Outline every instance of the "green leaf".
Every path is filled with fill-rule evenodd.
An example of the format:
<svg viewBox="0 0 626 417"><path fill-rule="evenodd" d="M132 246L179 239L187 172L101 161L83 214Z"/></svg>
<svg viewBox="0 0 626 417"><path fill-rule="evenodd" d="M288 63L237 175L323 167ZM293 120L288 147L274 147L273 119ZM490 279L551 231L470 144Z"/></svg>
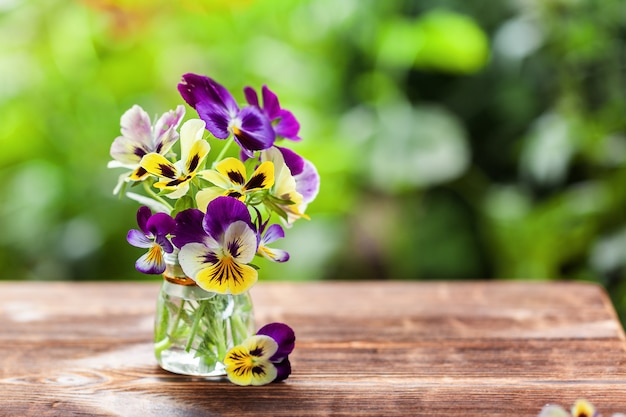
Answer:
<svg viewBox="0 0 626 417"><path fill-rule="evenodd" d="M195 207L195 203L192 197L187 195L185 195L177 200L175 204L174 209L171 214L172 218L173 217L180 212L190 208L194 208Z"/></svg>

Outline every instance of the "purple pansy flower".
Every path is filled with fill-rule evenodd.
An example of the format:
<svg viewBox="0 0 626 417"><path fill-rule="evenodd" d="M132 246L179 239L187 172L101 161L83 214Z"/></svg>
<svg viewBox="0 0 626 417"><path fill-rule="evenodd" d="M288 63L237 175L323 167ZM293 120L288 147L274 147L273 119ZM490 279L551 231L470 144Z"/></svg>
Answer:
<svg viewBox="0 0 626 417"><path fill-rule="evenodd" d="M135 266L138 271L148 274L162 274L165 270L165 262L163 258L163 252L168 253L172 253L174 248L167 236L175 229L175 221L168 215L164 213L157 213L153 215L150 209L145 206L141 206L137 212L137 222L140 230L134 229L128 231L127 240L131 245L141 248L149 248L148 252L139 258L136 262Z"/></svg>
<svg viewBox="0 0 626 417"><path fill-rule="evenodd" d="M292 352L295 347L295 333L289 326L283 323L271 323L262 327L257 333L257 335L265 335L271 337L278 344L278 349L269 360L273 363L277 370L277 375L273 382L277 382L285 379L291 374L291 365L287 356Z"/></svg>
<svg viewBox="0 0 626 417"><path fill-rule="evenodd" d="M249 104L262 110L264 114L268 117L272 124L273 129L276 135L292 141L300 141L301 139L298 135L300 127L299 123L295 117L290 111L281 108L278 98L265 84L262 88L263 105L261 108L256 91L250 87L245 87L244 92L246 99Z"/></svg>
<svg viewBox="0 0 626 417"><path fill-rule="evenodd" d="M210 292L240 294L248 290L258 280L258 272L249 263L257 252L258 242L257 234L252 224L250 214L246 205L234 197L219 197L209 202L205 215L199 209L188 209L178 214L176 218L177 222L173 242L180 250L178 258L183 271L202 288Z"/></svg>
<svg viewBox="0 0 626 417"><path fill-rule="evenodd" d="M200 118L206 122L206 129L219 139L227 139L232 132L236 141L247 154L251 156L256 151L267 149L273 145L275 138L275 134L269 119L261 110L254 106L250 106L240 109L235 100L228 90L211 78L195 74L189 73L182 76L183 80L178 86L178 90L185 101L196 110Z"/></svg>

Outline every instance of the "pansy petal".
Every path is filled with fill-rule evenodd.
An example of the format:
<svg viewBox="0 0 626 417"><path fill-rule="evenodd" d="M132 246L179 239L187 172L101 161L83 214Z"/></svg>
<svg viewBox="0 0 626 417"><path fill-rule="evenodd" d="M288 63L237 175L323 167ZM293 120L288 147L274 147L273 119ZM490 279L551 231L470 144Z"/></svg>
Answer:
<svg viewBox="0 0 626 417"><path fill-rule="evenodd" d="M138 105L134 105L123 114L120 121L121 125L121 132L123 136L128 138L135 142L142 147L146 149L151 145L152 137L152 127L149 115Z"/></svg>
<svg viewBox="0 0 626 417"><path fill-rule="evenodd" d="M269 161L265 161L257 168L251 177L244 186L244 190L255 190L266 189L272 187L274 183L274 167L273 163Z"/></svg>
<svg viewBox="0 0 626 417"><path fill-rule="evenodd" d="M149 147L146 145L131 138L123 136L118 136L113 142L110 149L110 154L113 159L127 165L134 165L138 164L143 156L144 155L149 152Z"/></svg>
<svg viewBox="0 0 626 417"><path fill-rule="evenodd" d="M240 125L232 127L236 140L243 149L250 151L255 151L267 149L273 145L275 138L275 134L268 118L255 107L250 106L243 109L239 112L238 117L241 121Z"/></svg>
<svg viewBox="0 0 626 417"><path fill-rule="evenodd" d="M305 205L310 203L317 197L320 186L320 177L315 166L309 161L305 160L303 172L295 176L296 186L296 191L302 195L302 201Z"/></svg>
<svg viewBox="0 0 626 417"><path fill-rule="evenodd" d="M201 140L197 140L193 145L187 158L185 167L187 174L191 174L196 172L200 167L210 150L210 146L207 141Z"/></svg>
<svg viewBox="0 0 626 417"><path fill-rule="evenodd" d="M222 257L219 261L207 268L198 271L196 275L191 277L200 287L207 291L223 294L230 293L234 295L242 294L251 288L256 282L258 278L258 274L256 270L248 265L238 263L233 259L229 257ZM183 249L189 246L195 244L188 244Z"/></svg>
<svg viewBox="0 0 626 417"><path fill-rule="evenodd" d="M196 108L199 116L202 120L206 122L206 129L218 139L227 139L230 135L229 127L232 117L225 108L205 103L199 103Z"/></svg>
<svg viewBox="0 0 626 417"><path fill-rule="evenodd" d="M150 248L154 244L153 240L149 239L144 233L140 231L135 229L131 229L128 233L126 238L128 243L134 247L145 248Z"/></svg>
<svg viewBox="0 0 626 417"><path fill-rule="evenodd" d="M214 80L208 77L195 74L189 73L182 76L183 81L178 85L178 89L182 97L189 105L197 110L197 106L202 103L215 105L226 109L229 113L234 114L239 110L235 100L228 90Z"/></svg>
<svg viewBox="0 0 626 417"><path fill-rule="evenodd" d="M164 154L168 151L178 138L178 133L175 131L185 114L185 107L182 105L178 105L175 110L171 110L165 113L159 118L154 127L154 136L155 140L154 145L154 151L158 153Z"/></svg>
<svg viewBox="0 0 626 417"><path fill-rule="evenodd" d="M301 139L298 135L300 128L300 124L292 113L286 110L281 109L278 116L278 123L274 125L274 130L278 136L282 137L289 140L296 142L301 141Z"/></svg>
<svg viewBox="0 0 626 417"><path fill-rule="evenodd" d="M178 259L181 267L187 276L195 280L197 276L201 271L205 270L218 261L218 257L215 251L206 246L205 244L201 243L192 242L181 247L178 255Z"/></svg>
<svg viewBox="0 0 626 417"><path fill-rule="evenodd" d="M258 96L256 92L252 87L247 86L245 87L244 88L244 95L246 99L247 103L253 106L260 107L259 105Z"/></svg>
<svg viewBox="0 0 626 417"><path fill-rule="evenodd" d="M219 241L222 237L224 232L229 225L236 221L243 221L252 228L251 217L246 205L235 198L229 197L219 197L208 203L206 214L203 221L203 227L207 234Z"/></svg>
<svg viewBox="0 0 626 417"><path fill-rule="evenodd" d="M281 263L286 262L291 258L288 252L284 250L273 248L268 247L263 244L260 244L258 250L258 254L263 257L271 261Z"/></svg>
<svg viewBox="0 0 626 417"><path fill-rule="evenodd" d="M257 334L252 336L245 340L242 344L246 349L249 353L252 358L257 359L269 359L274 356L279 348L277 341L267 335L261 335Z"/></svg>
<svg viewBox="0 0 626 417"><path fill-rule="evenodd" d="M292 150L287 148L281 147L276 146L275 148L279 150L283 158L285 165L290 169L291 175L295 176L301 173L304 169L305 161L302 157Z"/></svg>
<svg viewBox="0 0 626 417"><path fill-rule="evenodd" d="M220 196L226 196L226 193L228 193L228 189L217 187L209 187L203 189L196 194L196 200L197 206L202 208L203 212L207 212L206 211L208 204L216 198Z"/></svg>
<svg viewBox="0 0 626 417"><path fill-rule="evenodd" d="M273 224L268 227L263 235L262 239L263 243L268 244L285 237L285 233L283 228L277 224Z"/></svg>
<svg viewBox="0 0 626 417"><path fill-rule="evenodd" d="M224 234L224 251L238 262L246 264L252 260L257 250L257 236L254 230L246 223L242 221L236 221L228 226Z"/></svg>
<svg viewBox="0 0 626 417"><path fill-rule="evenodd" d="M292 352L295 347L295 334L292 328L283 323L276 322L274 323L270 323L262 327L257 333L257 335L266 335L272 338L278 344L278 348L274 355L269 359L273 361L279 361L288 356Z"/></svg>
<svg viewBox="0 0 626 417"><path fill-rule="evenodd" d="M145 179L150 175L143 167L140 166L138 167L132 171L128 178L133 181L141 181Z"/></svg>
<svg viewBox="0 0 626 417"><path fill-rule="evenodd" d="M277 375L273 382L279 382L284 380L288 378L288 377L291 373L291 365L289 359L290 358L284 358L282 361L278 362L274 362L274 366L276 367L277 371Z"/></svg>
<svg viewBox="0 0 626 417"><path fill-rule="evenodd" d="M263 108L264 111L271 121L275 119L279 116L280 106L279 101L275 93L273 93L265 84L262 88Z"/></svg>
<svg viewBox="0 0 626 417"><path fill-rule="evenodd" d="M156 213L148 219L146 225L146 229L154 236L163 236L168 234L172 232L176 225L175 221L172 217L167 214L163 213Z"/></svg>
<svg viewBox="0 0 626 417"><path fill-rule="evenodd" d="M137 260L135 266L137 270L143 273L148 274L162 274L165 270L165 263L160 245L154 244L149 251Z"/></svg>
<svg viewBox="0 0 626 417"><path fill-rule="evenodd" d="M232 184L236 184L240 186L244 185L246 181L246 170L244 164L239 160L235 158L229 157L219 162L216 166L216 170L221 174L229 179ZM231 187L231 184L228 184L227 187Z"/></svg>
<svg viewBox="0 0 626 417"><path fill-rule="evenodd" d="M232 181L226 176L217 171L213 170L205 170L198 172L198 176L223 189L227 189L232 187ZM202 208L206 208L206 204L205 206Z"/></svg>
<svg viewBox="0 0 626 417"><path fill-rule="evenodd" d="M181 159L188 159L192 147L197 141L202 141L204 133L205 125L205 121L198 119L190 119L183 124L180 130ZM204 141L207 145L209 143Z"/></svg>
<svg viewBox="0 0 626 417"><path fill-rule="evenodd" d="M145 169L150 173L157 176L164 178L175 179L179 177L179 172L175 165L170 162L162 155L155 153L151 153L144 156L141 161L141 166Z"/></svg>
<svg viewBox="0 0 626 417"><path fill-rule="evenodd" d="M136 216L137 223L140 229L147 235L149 232L147 225L148 221L152 215L150 208L146 206L140 206L137 211Z"/></svg>
<svg viewBox="0 0 626 417"><path fill-rule="evenodd" d="M194 242L201 243L207 236L202 227L204 213L197 209L187 209L177 214L175 221L176 225L174 230L172 241L176 247L181 248L186 244Z"/></svg>
<svg viewBox="0 0 626 417"><path fill-rule="evenodd" d="M174 251L174 247L171 242L167 237L163 235L160 235L155 238L155 242L160 246L165 253L171 253Z"/></svg>
<svg viewBox="0 0 626 417"><path fill-rule="evenodd" d="M247 339L240 345L234 347L225 355L224 362L228 379L238 385L265 385L275 380L277 375L277 371L274 365L268 359L273 353L277 347L275 342L269 336L253 336Z"/></svg>
<svg viewBox="0 0 626 417"><path fill-rule="evenodd" d="M571 413L573 417L592 417L596 416L596 411L594 406L588 401L583 399L578 399L574 404L571 409Z"/></svg>

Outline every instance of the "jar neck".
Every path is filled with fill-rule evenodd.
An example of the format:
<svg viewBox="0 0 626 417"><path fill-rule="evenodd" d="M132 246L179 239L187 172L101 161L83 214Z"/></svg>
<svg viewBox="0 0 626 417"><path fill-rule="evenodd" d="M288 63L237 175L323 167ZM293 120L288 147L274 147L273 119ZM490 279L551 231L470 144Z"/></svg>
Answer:
<svg viewBox="0 0 626 417"><path fill-rule="evenodd" d="M163 274L163 278L170 283L187 286L191 286L196 285L195 281L188 277L184 272L178 261L178 249L176 249L171 253L164 253L164 259L166 266L166 268Z"/></svg>

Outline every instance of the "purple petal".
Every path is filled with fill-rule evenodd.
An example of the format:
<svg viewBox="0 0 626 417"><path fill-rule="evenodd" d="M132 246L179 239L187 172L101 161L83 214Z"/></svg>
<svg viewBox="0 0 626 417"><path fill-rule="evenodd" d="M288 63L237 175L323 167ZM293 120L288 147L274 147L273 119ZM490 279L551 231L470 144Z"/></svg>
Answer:
<svg viewBox="0 0 626 417"><path fill-rule="evenodd" d="M236 141L244 149L250 151L255 151L267 149L273 145L275 138L275 134L268 118L255 107L250 106L243 108L237 117L242 121L235 134Z"/></svg>
<svg viewBox="0 0 626 417"><path fill-rule="evenodd" d="M157 236L155 240L156 243L161 247L163 251L167 253L171 253L174 251L174 247L170 241L167 237L163 235L164 236Z"/></svg>
<svg viewBox="0 0 626 417"><path fill-rule="evenodd" d="M150 217L147 222L146 225L147 230L154 236L164 236L172 232L176 226L176 222L172 217L165 213L156 213Z"/></svg>
<svg viewBox="0 0 626 417"><path fill-rule="evenodd" d="M134 105L131 109L127 110L121 117L121 131L122 135L146 147L150 146L152 139L152 127L150 118L146 112L138 105Z"/></svg>
<svg viewBox="0 0 626 417"><path fill-rule="evenodd" d="M226 109L227 113L232 115L236 114L239 110L235 100L228 90L218 83L209 77L189 73L183 75L183 81L178 85L178 89L182 97L189 105L195 109L197 105L201 103L214 105Z"/></svg>
<svg viewBox="0 0 626 417"><path fill-rule="evenodd" d="M164 134L172 128L176 128L179 124L185 114L185 110L184 106L180 105L174 110L171 110L163 114L156 123L154 129L157 140Z"/></svg>
<svg viewBox="0 0 626 417"><path fill-rule="evenodd" d="M275 365L277 371L277 375L273 382L279 382L288 378L288 377L291 373L291 366L290 362L288 358L284 358L281 362L275 363L274 362L274 367Z"/></svg>
<svg viewBox="0 0 626 417"><path fill-rule="evenodd" d="M281 153L284 159L285 163L291 172L292 176L298 175L303 172L305 162L304 158L303 158L296 153L290 149L276 146L276 147Z"/></svg>
<svg viewBox="0 0 626 417"><path fill-rule="evenodd" d="M244 88L244 94L247 102L251 105L257 107L259 107L259 103L258 98L256 91L252 88L248 86Z"/></svg>
<svg viewBox="0 0 626 417"><path fill-rule="evenodd" d="M148 230L147 225L148 221L152 215L150 208L146 206L141 206L138 210L136 215L137 219L137 223L139 227L145 235L149 235L150 231Z"/></svg>
<svg viewBox="0 0 626 417"><path fill-rule="evenodd" d="M262 88L263 105L263 109L265 113L272 121L278 117L281 109L277 96L265 85Z"/></svg>
<svg viewBox="0 0 626 417"><path fill-rule="evenodd" d="M170 111L163 114L156 124L154 129L156 135L152 151L158 153L165 154L178 139L179 135L176 129L185 114L185 109L183 105L178 105L175 111Z"/></svg>
<svg viewBox="0 0 626 417"><path fill-rule="evenodd" d="M257 335L266 335L275 340L279 347L276 353L269 360L273 362L278 362L287 357L293 350L295 346L295 333L289 326L283 323L274 322L276 323L271 323L264 326L257 332Z"/></svg>
<svg viewBox="0 0 626 417"><path fill-rule="evenodd" d="M126 238L128 243L135 247L144 248L149 248L154 244L153 240L148 238L144 233L140 231L135 229L131 229L128 233Z"/></svg>
<svg viewBox="0 0 626 417"><path fill-rule="evenodd" d="M206 124L206 129L213 134L216 138L225 139L229 137L230 133L228 128L232 119L226 108L206 103L199 103L196 108L199 116Z"/></svg>
<svg viewBox="0 0 626 417"><path fill-rule="evenodd" d="M251 217L247 207L244 203L235 198L226 196L222 196L214 199L208 204L202 225L207 234L212 237L217 241L221 241L224 233L230 224L236 221L243 221L247 224L254 230L251 221Z"/></svg>
<svg viewBox="0 0 626 417"><path fill-rule="evenodd" d="M278 224L273 224L268 227L262 238L263 243L268 244L285 237L284 229Z"/></svg>
<svg viewBox="0 0 626 417"><path fill-rule="evenodd" d="M205 240L206 234L202 226L204 216L203 212L197 209L187 209L177 214L175 218L176 226L173 233L174 235L172 241L177 248L182 248L185 244L194 242L201 243Z"/></svg>
<svg viewBox="0 0 626 417"><path fill-rule="evenodd" d="M300 124L292 113L286 110L281 110L278 117L279 121L274 127L275 132L279 136L292 141L301 141L301 139L298 135L300 128Z"/></svg>
<svg viewBox="0 0 626 417"><path fill-rule="evenodd" d="M304 204L308 204L314 200L319 192L320 184L320 177L314 165L309 160L304 160L304 168L302 172L294 177L296 181L296 191L302 195Z"/></svg>

